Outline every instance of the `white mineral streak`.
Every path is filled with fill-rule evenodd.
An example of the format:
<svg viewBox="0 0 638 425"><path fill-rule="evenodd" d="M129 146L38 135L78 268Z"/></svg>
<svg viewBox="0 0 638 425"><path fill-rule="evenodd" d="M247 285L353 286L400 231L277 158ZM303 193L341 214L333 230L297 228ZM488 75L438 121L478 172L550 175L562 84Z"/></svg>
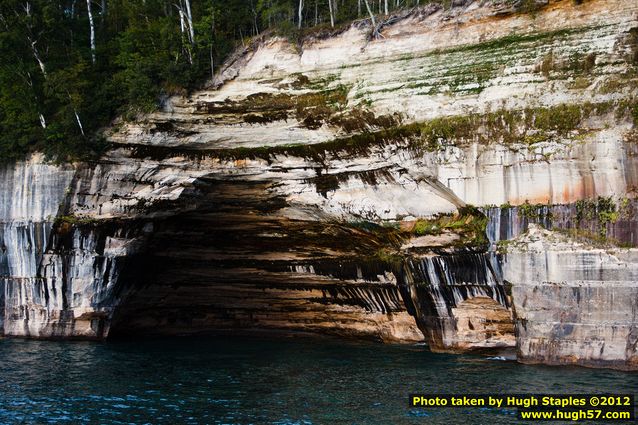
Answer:
<svg viewBox="0 0 638 425"><path fill-rule="evenodd" d="M637 94L633 84L620 91L604 89L605 84L626 73L627 65L618 60L628 53L620 41L638 22L638 3L618 0L595 0L579 6L563 1L538 14L516 14L497 19L492 8L475 3L466 10L443 11L407 18L387 28L382 39L367 41L367 27L354 27L332 38L305 41L300 51L281 38L259 42L219 76L214 89L204 89L187 98L172 98L165 110L148 116L143 122L123 124L110 138L120 143L214 149L323 143L345 135L339 128L325 124L312 131L293 119L255 124L244 123L240 117L230 114L209 119L196 106L203 102L245 101L249 96L261 93L296 95L308 92L304 87L294 89L290 85L300 74L328 88L346 87L349 95L346 110L363 105L378 115L399 114L404 124L442 117L505 110L613 101ZM312 161L279 157L272 163L250 160L213 166L216 171L259 177L286 170L281 189L293 203L318 205L331 215L389 219L452 211L453 206L425 185L415 186L409 176L425 174L449 187L461 200L476 205L534 202L564 203L599 195L621 195L636 184L636 156L628 154L623 145L631 124L618 122L612 111L596 118L568 137L552 137L547 141L530 144L477 143L471 140L416 157L394 146L375 149L369 155L346 161L328 158L322 166L326 175L391 167L389 172L401 171L401 178L380 188L362 190L356 176L323 198L301 180L315 172ZM548 54L567 67L571 58L595 55L596 69L581 88L577 74L544 76L539 69ZM154 131L155 124L172 122L179 131Z"/></svg>
<svg viewBox="0 0 638 425"><path fill-rule="evenodd" d="M96 165L54 166L37 156L19 164L0 168L0 277L4 286L4 328L5 334L48 337L105 337L120 293L116 291L122 260L137 253L152 230L151 220L196 208L200 181L264 183L269 197L280 197L287 205L265 217L270 220L349 222L390 220L405 221L451 212L466 203L478 206L531 203L568 203L599 196L623 196L638 187L634 127L626 115L618 119L615 107L637 95L635 71L627 61L629 30L638 26L638 2L618 0L590 0L577 7L571 0L556 1L536 14L512 13L487 2L471 2L470 7L441 11L432 7L385 28L381 39L368 40L368 29L361 23L331 38L306 40L300 48L276 37L259 41L229 62L207 89L168 100L163 110L137 121L114 126L107 136L118 145L104 155ZM636 296L633 255L580 248L557 248L549 243L547 258L533 247L508 255L508 278L514 285L519 354L524 361L565 362L571 355L582 363L627 362L635 355ZM322 156L302 153L310 146L352 136L344 128L325 121L313 129L294 118L296 112L263 123L247 124L244 110L232 110L231 105L248 105L260 93L293 97L314 92L312 87L296 84L302 76L323 89L344 89L348 97L342 114L365 108L377 116L399 116L403 125L445 117L527 109L532 114L539 108L564 104L605 103L612 107L587 116L578 129L530 141L450 139L437 149L408 149L400 138L372 144L363 152L349 151L346 145ZM496 273L482 260L475 260L475 275L454 276L449 269L434 271L435 259L418 259L415 269L424 272L409 290L415 304L425 299L415 288L428 281L435 315L423 316L424 323L439 322L437 339L442 348L460 350L511 345L507 304ZM415 339L416 329L405 311L390 315L377 311L366 316L359 328L388 340ZM305 329L353 325L343 318L362 308L340 304L317 325L310 316L299 319ZM254 259L298 260L305 252L254 253ZM373 309L386 307L370 293L353 291L349 295ZM588 74L568 67L570 58L596 58ZM307 266L296 272L314 282L332 279ZM138 225L105 228L90 225L148 220ZM279 147L273 156L251 155L251 149ZM68 216L59 233L52 233L55 216ZM424 239L405 244L406 250L419 248ZM378 283L397 285L390 279L379 273ZM491 241L496 241L497 223L489 227ZM225 252L226 258L241 258L242 252ZM209 105L230 110L209 114ZM547 58L552 58L553 69L542 71ZM288 327L280 316L271 322ZM322 190L318 178L330 180ZM278 229L272 239L286 236ZM316 288L312 296L324 296Z"/></svg>
<svg viewBox="0 0 638 425"><path fill-rule="evenodd" d="M529 231L509 246L504 265L504 278L512 284L512 294L516 319L518 359L525 362L557 364L570 363L592 366L606 366L627 369L637 369L638 362L638 249L598 248L569 240L564 236L531 225Z"/></svg>

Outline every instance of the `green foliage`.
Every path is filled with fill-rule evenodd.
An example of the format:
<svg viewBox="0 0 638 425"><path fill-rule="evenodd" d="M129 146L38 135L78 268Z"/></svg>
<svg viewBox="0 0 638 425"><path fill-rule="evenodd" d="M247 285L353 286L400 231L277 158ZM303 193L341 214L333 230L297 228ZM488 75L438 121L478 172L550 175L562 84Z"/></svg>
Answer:
<svg viewBox="0 0 638 425"><path fill-rule="evenodd" d="M60 216L56 217L56 222L55 220L56 225L63 225L68 224L76 226L79 225L87 225L94 224L98 221L96 219L88 218L82 218L70 215Z"/></svg>
<svg viewBox="0 0 638 425"><path fill-rule="evenodd" d="M15 160L32 151L43 151L50 157L62 161L91 157L100 153L105 145L98 135L100 129L110 125L116 116L132 119L159 106L171 95L187 93L202 84L237 46L249 43L249 39L267 31L276 32L298 43L306 36L321 38L342 30L351 20L369 16L359 0L334 1L334 28L331 24L328 2L324 0L305 0L299 25L298 0L231 0L189 1L192 8L192 29L195 37L191 40L188 20L182 18L187 0L93 0L91 9L94 20L96 52L91 51L90 26L86 2L74 0L3 0L0 4L0 162ZM425 146L433 150L443 141L455 137L476 137L474 130L477 125L486 125L490 139L495 135L506 142L524 139L533 143L546 137L547 132L560 133L575 127L579 118L573 110L555 111L557 116L535 116L536 111L526 111L523 118L515 113L495 115L483 123L474 116L435 121L425 125L392 129L363 115L347 117L339 116L344 95L337 93L333 101L320 105L320 99L306 99L313 104L309 109L297 104L297 115L311 128L326 120L335 125L353 129L357 120L384 130L375 134L369 133L349 140L345 149L358 149L378 141L421 137ZM558 37L574 31L570 29L550 33L503 37L493 41L450 49L445 52L508 48L513 43ZM452 89L489 78L495 72L492 66L468 68L467 77L451 83ZM516 121L531 116L538 121L530 124L548 127L547 131L531 135L515 134ZM388 2L391 9L430 3L407 0L403 2ZM384 2L370 2L374 14L385 14ZM584 72L593 68L595 56L581 60ZM259 122L280 118L263 114L247 118ZM315 82L299 81L316 90L315 85L328 85L331 81ZM627 43L635 47L636 33L632 29ZM343 142L337 142L333 148L342 150ZM450 0L440 2L444 7L450 7ZM369 106L370 101L362 98L361 105Z"/></svg>
<svg viewBox="0 0 638 425"><path fill-rule="evenodd" d="M538 215L538 210L535 205L530 204L529 201L524 201L526 202L521 205L520 204L518 211L518 215L521 217L528 218L528 219L537 217Z"/></svg>
<svg viewBox="0 0 638 425"><path fill-rule="evenodd" d="M236 47L270 28L297 42L312 31L315 36L340 30L338 26L367 14L357 0L334 1L336 28L331 28L328 2L324 0L306 0L302 15L302 29L298 29L298 0L230 0L190 1L194 39L191 40L185 0L93 0L91 6L95 31L95 63L91 49L89 14L86 2L74 0L3 0L0 5L0 161L15 160L32 151L44 151L49 157L63 161L89 157L100 153L103 145L97 134L118 115L131 120L141 113L155 110L169 95L186 93L202 84ZM372 3L375 13L381 13L381 4ZM414 6L418 2L410 0L400 6ZM396 2L390 2L391 7L396 8Z"/></svg>
<svg viewBox="0 0 638 425"><path fill-rule="evenodd" d="M375 252L373 257L377 262L382 263L396 270L400 270L403 262L404 258L399 252L390 248L380 248Z"/></svg>
<svg viewBox="0 0 638 425"><path fill-rule="evenodd" d="M191 44L187 31L181 31L178 6L184 8L184 1L150 0L108 0L91 2L96 38L95 64L92 59L88 10L85 2L70 0L3 0L0 4L0 161L15 160L32 151L43 151L51 158L64 161L90 157L101 152L103 144L98 135L99 129L110 124L113 118L121 113L126 119L155 109L166 96L191 90L212 74L212 67L219 66L241 37L256 34L253 2L236 0L230 1L191 2L195 38Z"/></svg>
<svg viewBox="0 0 638 425"><path fill-rule="evenodd" d="M451 214L441 215L432 219L420 219L416 222L412 231L416 236L433 235L439 235L445 232L452 232L461 235L461 244L477 246L485 245L487 243L486 230L488 219L482 212L475 207L468 205L468 206L460 208L456 214Z"/></svg>
<svg viewBox="0 0 638 425"><path fill-rule="evenodd" d="M618 207L612 197L601 197L594 199L586 199L577 201L576 206L576 218L579 223L582 220L597 220L599 228L599 236L605 239L607 232L607 223L614 223L620 219L622 215L627 214L629 204L629 200L625 199L620 199L620 204Z"/></svg>
<svg viewBox="0 0 638 425"><path fill-rule="evenodd" d="M512 240L499 240L497 243L497 252L500 254L507 254L508 251L510 246L510 245L514 244Z"/></svg>

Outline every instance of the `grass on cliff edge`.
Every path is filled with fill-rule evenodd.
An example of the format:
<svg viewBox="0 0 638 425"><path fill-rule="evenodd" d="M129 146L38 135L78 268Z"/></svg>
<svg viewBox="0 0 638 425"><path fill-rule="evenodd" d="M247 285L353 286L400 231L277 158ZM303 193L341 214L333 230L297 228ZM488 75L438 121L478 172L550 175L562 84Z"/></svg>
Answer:
<svg viewBox="0 0 638 425"><path fill-rule="evenodd" d="M630 99L597 103L563 104L550 107L528 108L517 110L502 110L485 114L472 114L437 118L430 121L393 126L376 131L367 131L321 143L311 144L295 144L275 146L246 147L223 149L180 149L146 145L113 145L130 150L133 157L160 160L170 157L184 156L194 160L213 158L225 161L245 159L261 159L269 161L278 156L286 156L306 158L321 163L331 157L345 157L369 154L374 148L381 148L390 144L397 144L421 153L434 152L449 144L457 146L473 142L484 144L501 143L507 145L530 145L569 136L574 131L582 130L584 120L592 116L603 115L614 112L617 120L628 119L638 125L638 99Z"/></svg>
<svg viewBox="0 0 638 425"><path fill-rule="evenodd" d="M418 219L411 231L417 236L438 235L448 231L461 235L461 239L455 245L479 247L488 243L486 232L488 221L488 217L477 208L469 205L458 209L456 214L445 214L432 219Z"/></svg>

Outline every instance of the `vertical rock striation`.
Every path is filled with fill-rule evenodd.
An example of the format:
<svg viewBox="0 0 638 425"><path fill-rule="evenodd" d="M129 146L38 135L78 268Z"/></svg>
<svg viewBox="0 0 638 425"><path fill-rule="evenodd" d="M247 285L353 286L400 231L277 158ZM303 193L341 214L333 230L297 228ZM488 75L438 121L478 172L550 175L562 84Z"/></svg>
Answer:
<svg viewBox="0 0 638 425"><path fill-rule="evenodd" d="M260 38L229 60L211 84L186 97L171 97L162 109L133 122L122 122L107 131L110 147L94 164L52 165L39 156L0 168L0 267L3 333L29 337L105 338L109 335L263 330L306 331L407 342L425 340L435 351L503 351L514 346L514 322L520 360L633 366L630 306L616 295L632 295L631 273L609 272L602 254L555 250L555 261L577 259L579 266L568 272L533 250L507 253L506 280L514 284L513 301L503 280L497 249L507 252L508 242L536 223L611 243L636 246L637 116L638 3L618 0L553 1L527 14L506 1L472 2L446 10L434 5L412 11L383 26L383 38L369 39L370 28L361 22L328 37L310 36L299 46L277 37ZM623 257L612 270L632 269L633 260ZM604 321L613 296L619 315ZM551 305L548 323L533 309ZM567 318L563 303L574 311Z"/></svg>
<svg viewBox="0 0 638 425"><path fill-rule="evenodd" d="M22 334L39 336L42 328L47 328L50 322L57 323L59 306L62 302L61 286L57 286L55 280L50 280L43 269L47 248L52 237L54 222L62 206L73 176L73 169L44 164L40 156L35 156L28 161L0 168L0 276L2 276L4 313L2 318L4 332L9 335ZM47 302L41 302L46 297Z"/></svg>
<svg viewBox="0 0 638 425"><path fill-rule="evenodd" d="M638 255L637 249L599 248L571 240L563 235L532 226L527 234L513 242L508 250L504 264L505 279L511 283L516 323L517 347L519 361L530 363L573 364L634 370L638 369Z"/></svg>
<svg viewBox="0 0 638 425"><path fill-rule="evenodd" d="M432 350L450 352L482 351L489 352L506 352L514 346L514 333L510 305L499 275L499 266L495 261L495 257L488 253L466 253L452 254L408 260L405 276L408 300L414 307L414 315Z"/></svg>

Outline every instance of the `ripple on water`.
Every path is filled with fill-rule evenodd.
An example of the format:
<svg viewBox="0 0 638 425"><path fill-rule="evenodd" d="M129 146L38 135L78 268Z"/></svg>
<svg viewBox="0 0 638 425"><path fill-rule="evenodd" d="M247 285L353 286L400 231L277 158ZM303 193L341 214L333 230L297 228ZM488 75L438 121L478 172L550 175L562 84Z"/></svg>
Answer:
<svg viewBox="0 0 638 425"><path fill-rule="evenodd" d="M618 371L522 365L515 362L469 356L456 356L429 353L424 346L397 346L318 339L264 339L228 337L204 339L173 339L104 343L78 343L46 341L0 340L0 423L109 424L180 423L191 424L305 424L347 423L368 424L448 424L469 423L510 424L517 411L506 409L411 409L407 407L409 393L508 393L551 392L557 393L632 392L638 387L638 375Z"/></svg>

